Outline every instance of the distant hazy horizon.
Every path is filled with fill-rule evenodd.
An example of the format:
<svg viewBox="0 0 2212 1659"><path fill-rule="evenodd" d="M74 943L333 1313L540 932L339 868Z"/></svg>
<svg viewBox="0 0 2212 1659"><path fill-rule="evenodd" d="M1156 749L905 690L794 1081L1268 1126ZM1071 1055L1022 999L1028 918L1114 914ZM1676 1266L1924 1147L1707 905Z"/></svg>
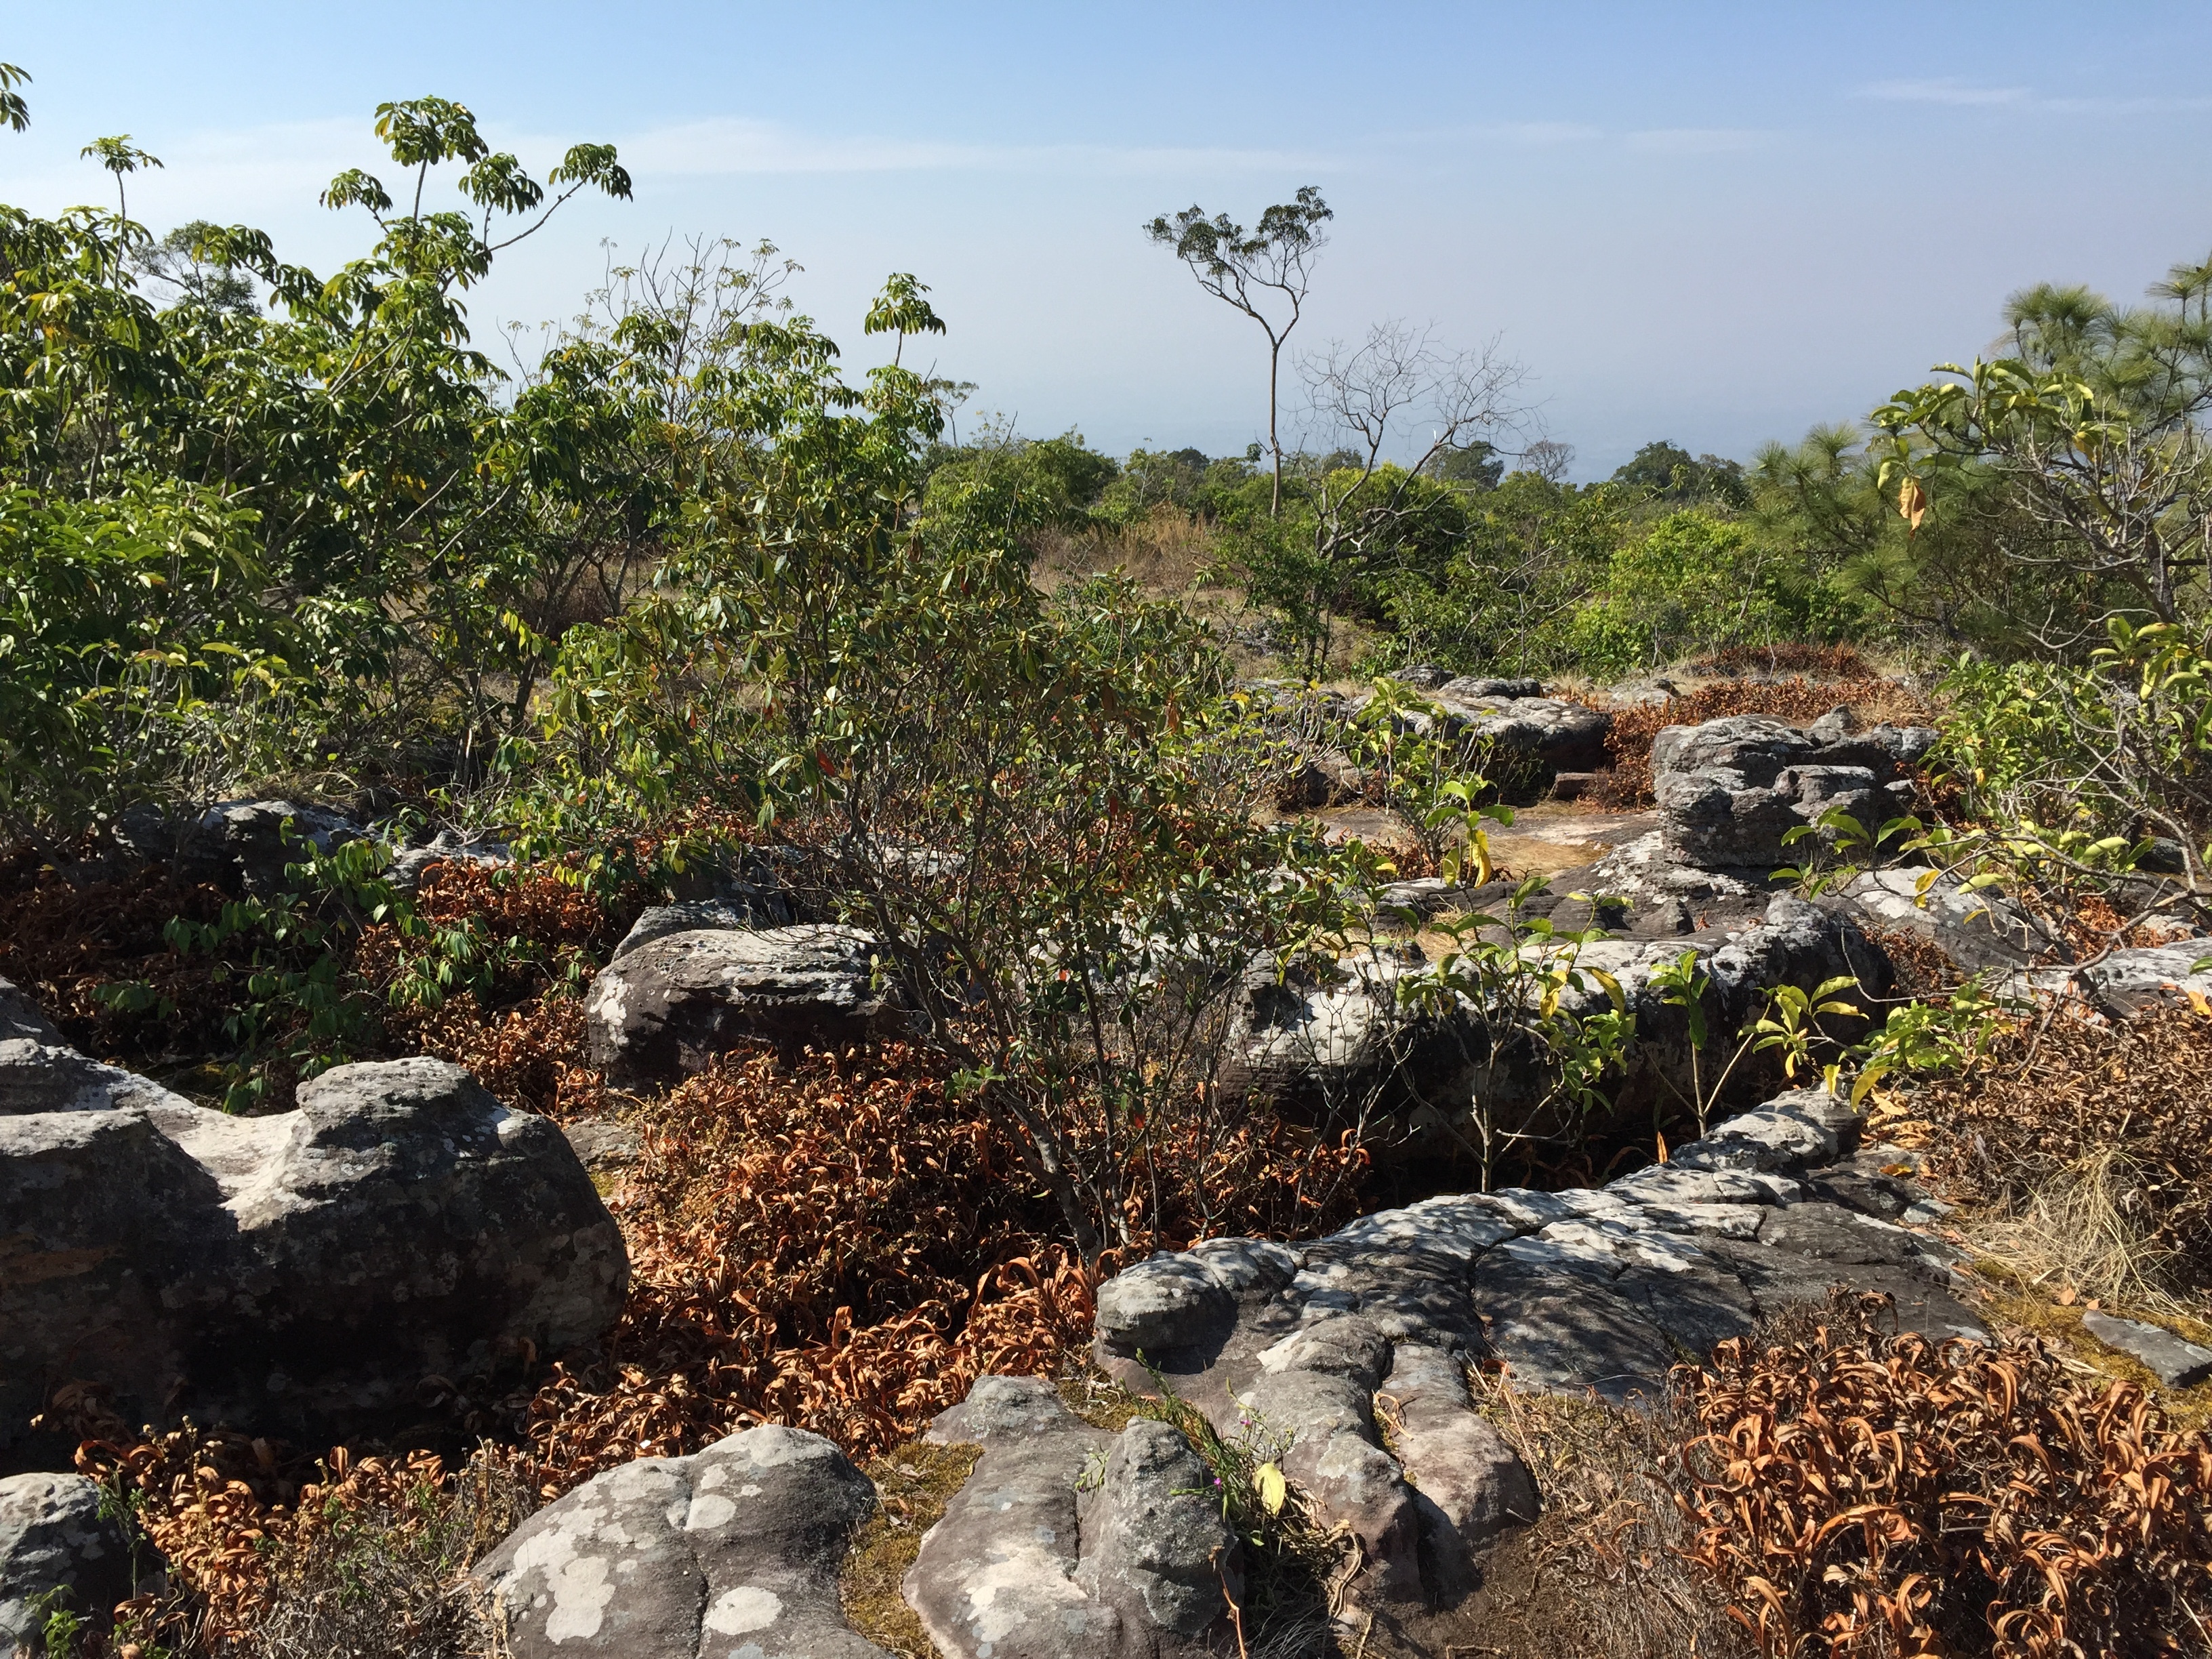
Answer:
<svg viewBox="0 0 2212 1659"><path fill-rule="evenodd" d="M951 331L930 344L939 372L979 384L967 418L995 410L1034 436L1073 428L1115 454L1140 445L1237 453L1266 429L1264 352L1257 329L1212 300L1139 227L1194 201L1249 221L1304 183L1319 185L1337 212L1299 346L1405 318L1469 346L1493 338L1528 368L1545 429L1577 447L1577 477L1601 477L1651 439L1732 457L1863 411L1942 359L1969 356L1996 336L2004 295L2037 280L2087 282L2123 299L2212 248L2212 99L2203 89L2212 10L2202 5L1516 6L838 7L391 4L371 12L217 3L185 8L130 3L23 12L0 32L0 57L30 70L31 131L0 135L0 199L41 212L112 199L110 179L76 153L93 137L126 132L166 165L131 180L132 213L157 230L198 216L268 228L283 257L326 272L370 241L367 217L319 210L315 194L343 166L395 173L369 131L376 102L433 92L461 100L540 174L571 141L611 139L636 178L632 204L579 199L469 300L479 343L497 354L499 325L565 319L619 250L695 233L773 240L806 268L791 290L862 368L878 357L858 319L887 271L917 272Z"/></svg>

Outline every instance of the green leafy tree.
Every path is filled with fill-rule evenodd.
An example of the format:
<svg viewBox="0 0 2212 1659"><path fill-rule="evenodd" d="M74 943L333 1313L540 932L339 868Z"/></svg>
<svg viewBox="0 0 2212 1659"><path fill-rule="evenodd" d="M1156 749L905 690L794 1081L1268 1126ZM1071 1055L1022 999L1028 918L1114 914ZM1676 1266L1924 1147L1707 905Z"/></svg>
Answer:
<svg viewBox="0 0 2212 1659"><path fill-rule="evenodd" d="M1268 449L1274 464L1270 514L1279 514L1282 501L1284 453L1279 430L1280 360L1284 346L1303 315L1315 262L1328 240L1321 227L1334 216L1316 186L1301 186L1293 201L1268 207L1250 232L1221 212L1210 216L1196 204L1170 217L1158 216L1146 227L1146 235L1189 266L1203 291L1235 307L1261 327L1269 345Z"/></svg>

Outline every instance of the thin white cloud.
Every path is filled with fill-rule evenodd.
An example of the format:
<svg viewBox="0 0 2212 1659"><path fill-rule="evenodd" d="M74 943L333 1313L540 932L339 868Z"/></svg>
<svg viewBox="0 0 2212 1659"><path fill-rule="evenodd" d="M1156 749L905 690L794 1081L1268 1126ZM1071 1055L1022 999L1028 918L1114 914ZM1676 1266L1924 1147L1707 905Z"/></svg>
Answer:
<svg viewBox="0 0 2212 1659"><path fill-rule="evenodd" d="M2002 87L1975 84L1954 76L1932 79L1887 81L1857 88L1856 96L1886 101L1923 103L1958 107L2005 108L2042 113L2075 115L2121 116L2212 109L2212 97L2153 95L2124 97L2070 96L2040 96L2027 87Z"/></svg>
<svg viewBox="0 0 2212 1659"><path fill-rule="evenodd" d="M624 165L641 176L723 176L733 174L953 171L1065 171L1141 174L1325 168L1327 159L1314 154L1268 149L1078 145L1005 146L867 136L822 136L746 118L715 118L640 132L616 142Z"/></svg>
<svg viewBox="0 0 2212 1659"><path fill-rule="evenodd" d="M1772 135L1759 130L1717 128L1676 128L1641 131L1627 134L1626 143L1632 149L1674 155L1709 155L1745 152L1761 148Z"/></svg>
<svg viewBox="0 0 2212 1659"><path fill-rule="evenodd" d="M2024 87L1996 87L1972 84L1955 77L1890 80L1858 88L1857 96L1885 101L1925 103L1960 106L1984 106L2026 104L2031 98L2030 89Z"/></svg>
<svg viewBox="0 0 2212 1659"><path fill-rule="evenodd" d="M1516 147L1546 148L1587 143L1603 137L1603 131L1596 126L1569 122L1529 122L1508 124L1485 130L1486 133Z"/></svg>

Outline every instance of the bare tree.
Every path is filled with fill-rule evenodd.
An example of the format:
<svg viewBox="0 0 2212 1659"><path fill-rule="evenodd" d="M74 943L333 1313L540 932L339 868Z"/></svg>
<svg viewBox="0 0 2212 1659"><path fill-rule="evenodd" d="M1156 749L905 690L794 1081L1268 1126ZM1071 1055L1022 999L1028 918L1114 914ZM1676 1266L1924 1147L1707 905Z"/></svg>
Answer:
<svg viewBox="0 0 2212 1659"><path fill-rule="evenodd" d="M1352 465L1321 476L1316 482L1316 547L1334 564L1369 562L1412 514L1426 510L1431 496L1418 484L1449 455L1514 428L1527 415L1512 397L1527 375L1522 365L1500 355L1497 338L1474 350L1449 351L1435 343L1433 331L1393 322L1375 325L1356 349L1334 341L1299 364L1314 423L1352 459ZM1385 466L1385 453L1398 430L1426 428L1427 447L1403 467Z"/></svg>
<svg viewBox="0 0 2212 1659"><path fill-rule="evenodd" d="M1255 231L1249 233L1223 213L1209 216L1195 204L1170 218L1158 216L1146 227L1147 235L1189 265L1204 291L1238 309L1261 326L1270 346L1268 442L1274 468L1270 514L1280 514L1284 453L1279 439L1279 367L1283 347L1302 316L1314 261L1327 242L1320 225L1334 216L1316 186L1302 186L1294 202L1271 206L1261 214ZM1287 308L1288 316L1279 323L1266 307Z"/></svg>
<svg viewBox="0 0 2212 1659"><path fill-rule="evenodd" d="M1576 456L1575 447L1562 441L1546 438L1531 442L1522 453L1521 459L1525 469L1555 484L1563 483Z"/></svg>

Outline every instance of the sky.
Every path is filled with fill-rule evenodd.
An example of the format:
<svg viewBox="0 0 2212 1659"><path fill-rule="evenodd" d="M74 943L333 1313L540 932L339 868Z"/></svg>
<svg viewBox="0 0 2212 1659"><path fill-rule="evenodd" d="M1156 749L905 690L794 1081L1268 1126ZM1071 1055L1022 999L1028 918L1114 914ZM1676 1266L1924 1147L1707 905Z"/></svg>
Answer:
<svg viewBox="0 0 2212 1659"><path fill-rule="evenodd" d="M1526 4L786 4L179 3L9 8L0 58L29 70L30 131L0 134L0 200L42 213L112 198L112 180L77 151L94 137L126 133L165 164L131 179L131 213L158 231L194 217L262 227L286 259L325 272L368 248L374 225L315 203L328 179L349 165L398 176L371 131L378 102L431 93L458 100L539 176L576 140L612 141L635 179L633 201L578 198L469 298L477 337L571 316L609 264L674 235L769 239L805 268L789 290L861 369L883 355L859 320L887 272L915 272L950 330L925 348L938 373L977 384L965 418L997 415L1033 437L1079 428L1094 446L1239 452L1267 427L1265 340L1140 232L1152 216L1195 204L1243 221L1314 184L1335 211L1293 353L1399 320L1523 365L1524 431L1573 444L1576 477L1601 477L1649 440L1737 458L1866 410L1995 339L2006 295L2034 281L2079 282L2133 300L2174 264L2212 252L2212 7L2196 3Z"/></svg>

